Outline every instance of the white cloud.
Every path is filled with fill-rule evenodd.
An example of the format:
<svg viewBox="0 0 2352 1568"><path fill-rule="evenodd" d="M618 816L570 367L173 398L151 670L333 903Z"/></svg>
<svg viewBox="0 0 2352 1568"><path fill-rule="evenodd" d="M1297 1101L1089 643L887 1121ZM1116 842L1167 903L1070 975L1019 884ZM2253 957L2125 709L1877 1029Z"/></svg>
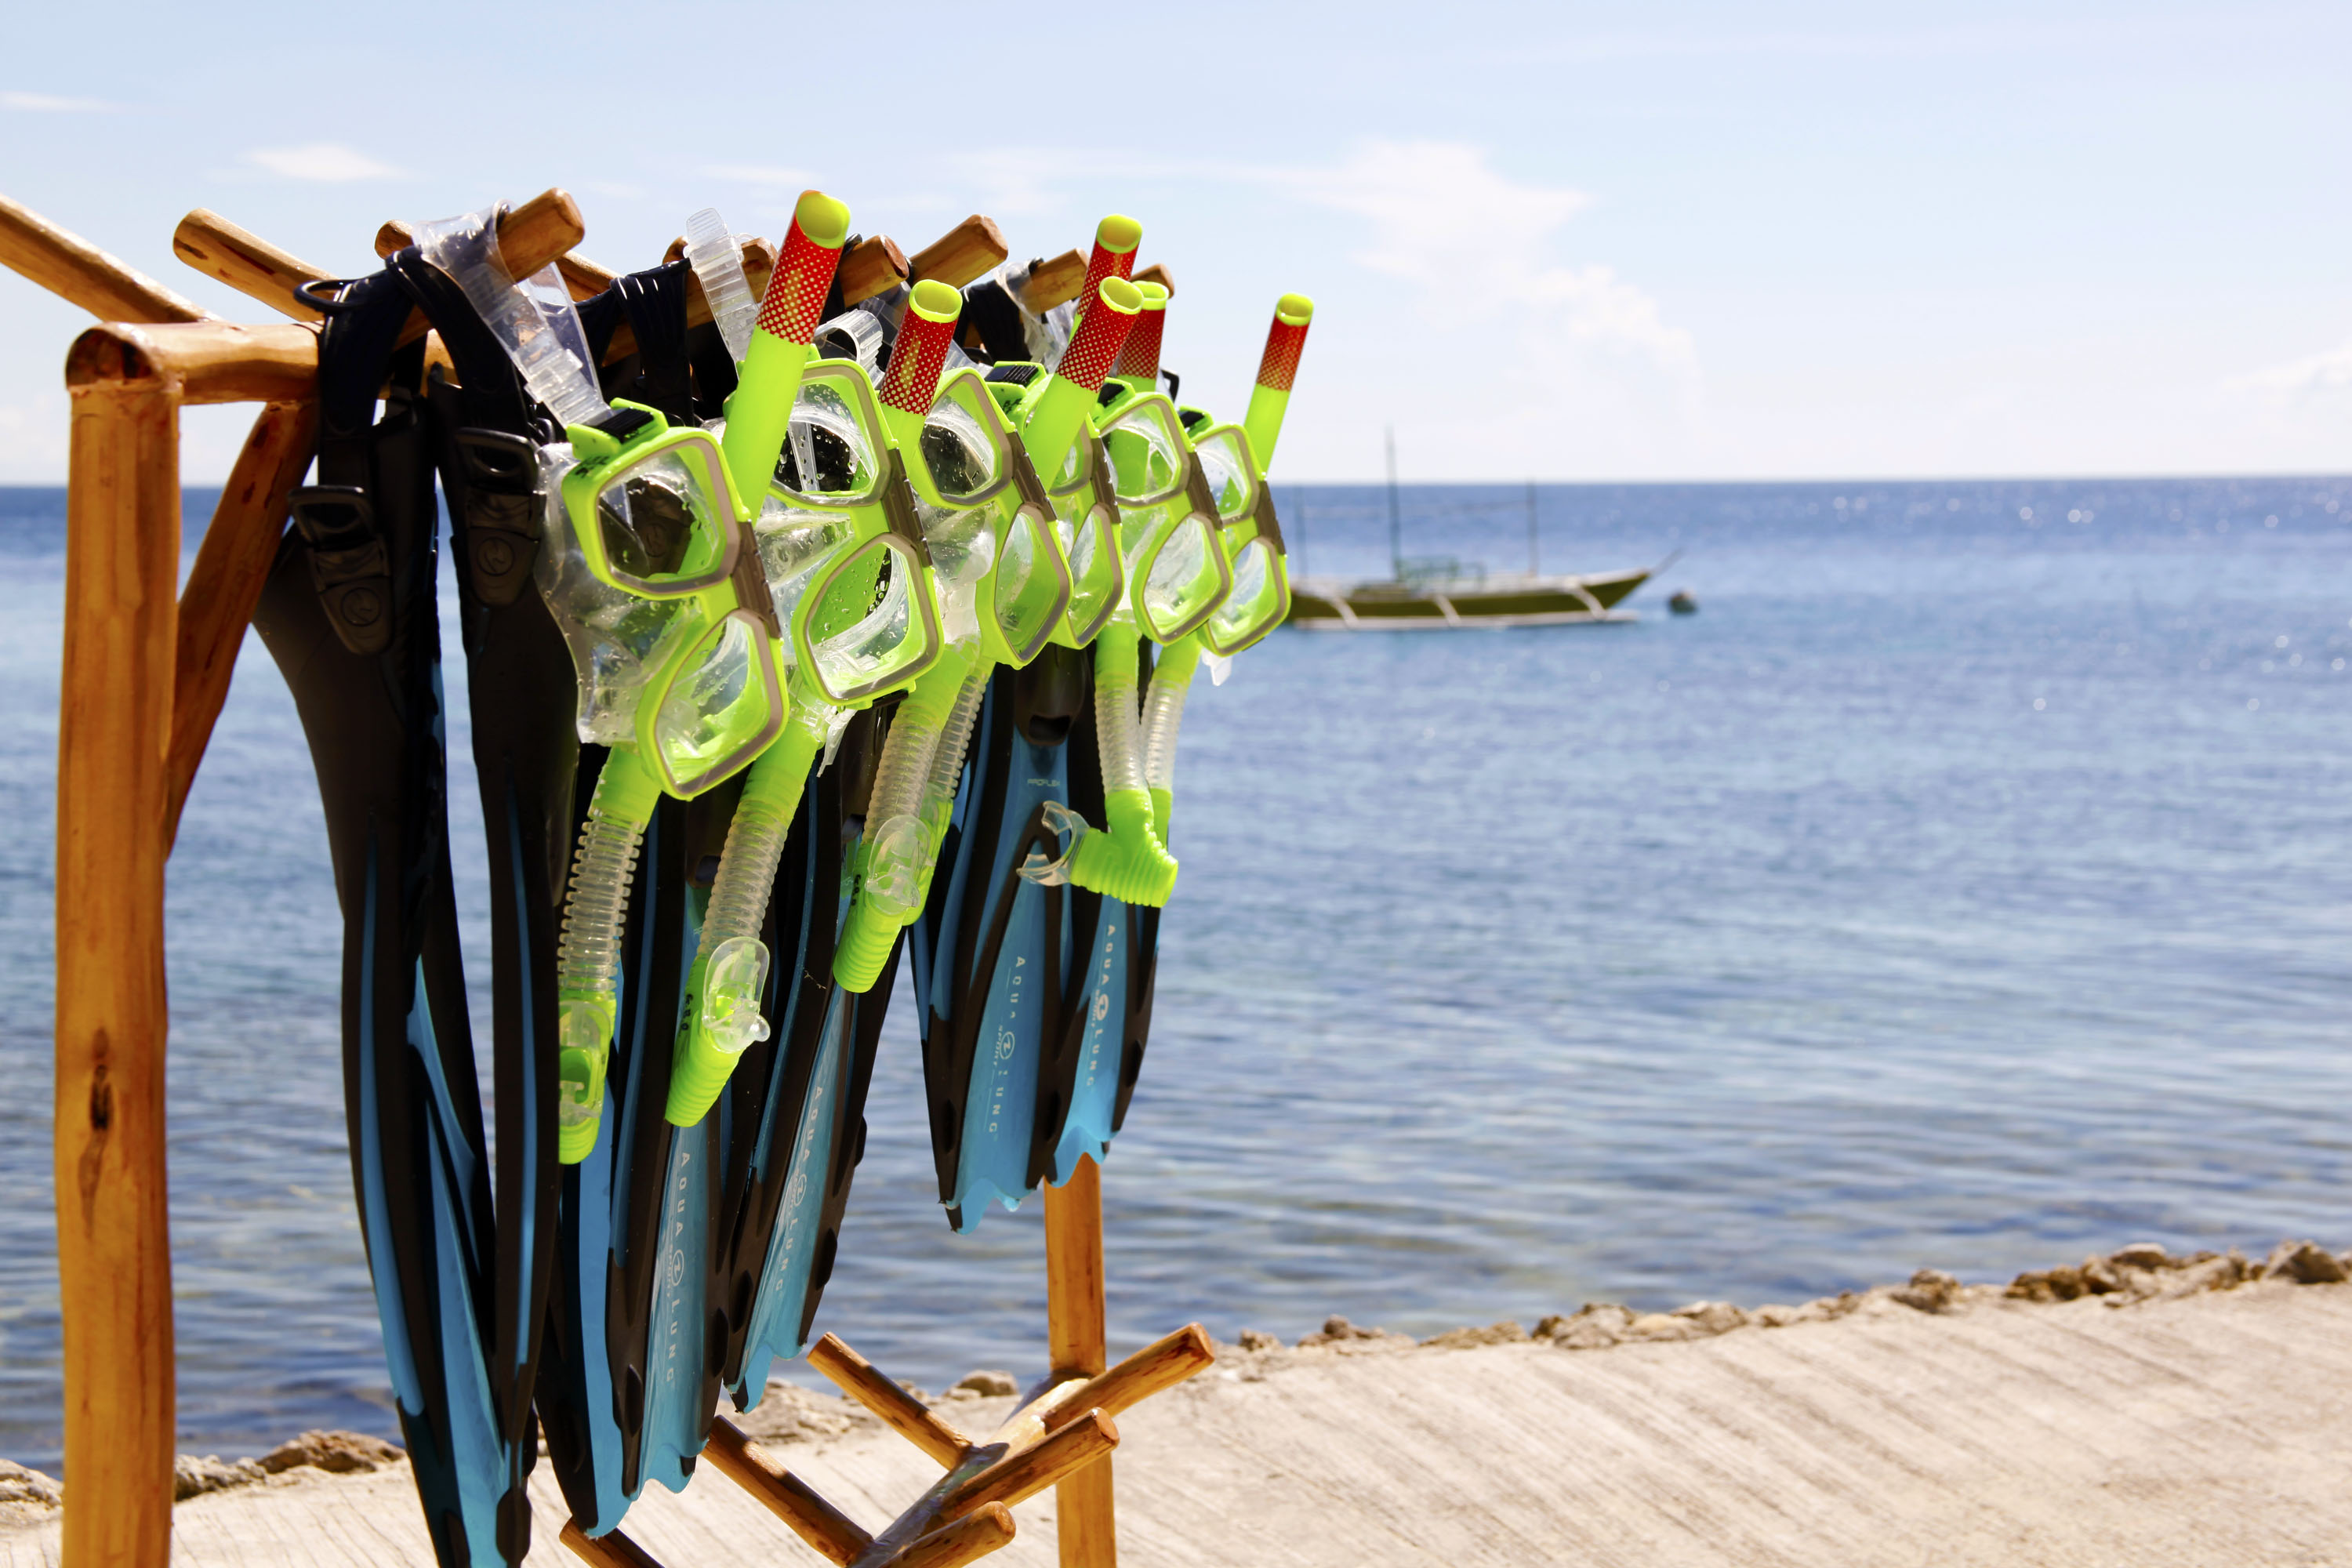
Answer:
<svg viewBox="0 0 2352 1568"><path fill-rule="evenodd" d="M1504 346L1557 361L1567 349L1580 360L1599 355L1632 359L1679 381L1696 373L1696 350L1688 331L1667 324L1656 300L1604 265L1562 266L1550 259L1554 234L1591 203L1588 195L1572 189L1517 183L1492 167L1484 150L1456 143L1373 142L1335 170L1291 176L1305 199L1370 219L1373 244L1354 258L1373 269L1418 286L1427 324L1478 322Z"/></svg>
<svg viewBox="0 0 2352 1568"><path fill-rule="evenodd" d="M317 183L346 183L402 177L403 171L372 158L343 142L318 142L296 147L252 150L244 154L244 161L283 178Z"/></svg>
<svg viewBox="0 0 2352 1568"><path fill-rule="evenodd" d="M40 112L109 112L116 106L101 100L18 91L0 91L0 109L19 111Z"/></svg>
<svg viewBox="0 0 2352 1568"><path fill-rule="evenodd" d="M2224 390L2255 396L2277 405L2285 405L2352 386L2352 342L2335 348L2225 380Z"/></svg>

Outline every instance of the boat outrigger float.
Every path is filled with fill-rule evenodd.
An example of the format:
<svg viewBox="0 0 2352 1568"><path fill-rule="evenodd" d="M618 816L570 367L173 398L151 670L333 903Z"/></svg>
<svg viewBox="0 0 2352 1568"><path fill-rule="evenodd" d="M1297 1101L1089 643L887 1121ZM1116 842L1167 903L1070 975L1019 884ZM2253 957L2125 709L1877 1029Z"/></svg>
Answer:
<svg viewBox="0 0 2352 1568"><path fill-rule="evenodd" d="M1653 568L1582 575L1486 575L1448 572L1425 575L1409 572L1398 579L1350 583L1328 578L1296 580L1288 625L1312 630L1401 630L1627 623L1639 619L1634 612L1615 607L1655 574Z"/></svg>

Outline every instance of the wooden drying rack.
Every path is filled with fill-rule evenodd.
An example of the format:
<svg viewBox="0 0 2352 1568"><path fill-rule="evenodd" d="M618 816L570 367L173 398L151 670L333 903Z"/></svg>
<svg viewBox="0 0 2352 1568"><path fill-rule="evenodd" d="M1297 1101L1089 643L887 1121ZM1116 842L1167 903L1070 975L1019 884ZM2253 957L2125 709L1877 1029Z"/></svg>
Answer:
<svg viewBox="0 0 2352 1568"><path fill-rule="evenodd" d="M0 262L101 319L71 344L66 605L57 823L55 1179L66 1394L64 1561L71 1568L163 1568L170 1555L176 1408L164 1134L164 866L285 522L288 493L308 469L315 437L319 315L293 289L328 275L201 208L174 231L173 250L193 267L293 319L257 326L226 321L26 210L0 197ZM1111 1471L1117 1413L1193 1374L1213 1359L1207 1334L1195 1323L1106 1368L1099 1170L1084 1160L1068 1185L1045 1191L1051 1373L993 1434L979 1441L959 1432L829 1334L808 1360L947 1472L878 1535L866 1532L722 1417L706 1451L716 1468L752 1492L825 1559L845 1568L954 1568L1003 1546L1014 1534L1008 1507L1055 1485L1063 1568L1110 1568L1117 1558ZM181 593L181 543L178 409L188 404L261 404ZM845 252L839 271L849 303L928 276L960 287L1007 257L997 226L977 215L911 258L878 236ZM614 274L571 254L584 228L572 198L552 189L501 216L498 239L514 277L557 263L576 296L602 289ZM1076 295L1086 258L1071 251L1033 268L1027 302L1044 309ZM619 1530L592 1541L567 1523L561 1539L590 1563L641 1568L655 1561ZM743 253L755 294L775 265L772 248L752 240ZM407 242L406 226L387 223L376 239L383 255ZM710 319L698 288L689 290L689 320ZM632 350L625 325L607 356ZM427 333L420 313L402 341Z"/></svg>

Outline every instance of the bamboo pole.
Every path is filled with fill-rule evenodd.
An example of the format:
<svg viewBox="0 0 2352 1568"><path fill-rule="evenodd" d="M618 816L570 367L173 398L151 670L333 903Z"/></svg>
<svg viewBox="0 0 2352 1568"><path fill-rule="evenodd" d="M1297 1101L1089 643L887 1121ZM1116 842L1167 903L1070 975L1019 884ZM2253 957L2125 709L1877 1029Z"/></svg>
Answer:
<svg viewBox="0 0 2352 1568"><path fill-rule="evenodd" d="M317 321L323 314L296 295L298 286L326 277L324 273L206 208L197 208L186 215L173 233L173 253L188 266L297 321Z"/></svg>
<svg viewBox="0 0 2352 1568"><path fill-rule="evenodd" d="M0 263L103 320L150 321L192 321L208 319L210 313L104 251L5 197L0 197Z"/></svg>
<svg viewBox="0 0 2352 1568"><path fill-rule="evenodd" d="M190 213L174 231L173 249L189 265L297 321L316 321L319 313L296 295L297 287L329 275L212 212L201 208ZM585 228L578 206L569 194L555 187L505 213L499 223L501 255L513 277L528 277L581 243ZM430 326L420 310L413 313L398 342L403 344L417 340Z"/></svg>
<svg viewBox="0 0 2352 1568"><path fill-rule="evenodd" d="M173 399L177 405L298 401L312 397L316 389L318 335L312 329L292 324L251 326L210 321L142 326L115 322L88 328L69 349L67 364L68 388L154 378L173 384Z"/></svg>
<svg viewBox="0 0 2352 1568"><path fill-rule="evenodd" d="M898 246L887 236L869 236L845 250L835 274L845 307L855 305L909 281L909 261Z"/></svg>
<svg viewBox="0 0 2352 1568"><path fill-rule="evenodd" d="M872 1537L750 1438L733 1422L722 1416L715 1420L705 1455L722 1474L744 1488L779 1517L811 1547L835 1563L847 1568L873 1545Z"/></svg>
<svg viewBox="0 0 2352 1568"><path fill-rule="evenodd" d="M937 240L908 259L909 281L936 280L959 289L991 271L1006 258L1009 250L1000 228L990 217L976 214L967 217Z"/></svg>
<svg viewBox="0 0 2352 1568"><path fill-rule="evenodd" d="M164 1130L163 869L180 527L175 385L144 363L118 358L114 373L71 380L66 598L57 828L54 1166L65 1382L65 1457L76 1500L65 1510L62 1547L72 1568L163 1568L169 1554L176 1423Z"/></svg>
<svg viewBox="0 0 2352 1568"><path fill-rule="evenodd" d="M1076 298L1083 284L1089 262L1087 253L1073 249L1054 258L1034 263L1023 292L1024 303L1032 312L1042 313Z"/></svg>
<svg viewBox="0 0 2352 1568"><path fill-rule="evenodd" d="M1047 1184L1044 1194L1051 1365L1055 1375L1097 1378L1106 1371L1105 1284L1102 1242L1099 1167L1091 1157L1081 1156L1069 1182L1059 1188ZM1115 1568L1117 1554L1112 1468L1107 1455L1098 1463L1077 1470L1057 1489L1057 1533L1061 1568ZM1079 1408L1074 1399L1060 1409Z"/></svg>
<svg viewBox="0 0 2352 1568"><path fill-rule="evenodd" d="M829 1331L805 1353L808 1363L885 1423L941 1465L952 1468L965 1460L972 1447L971 1441Z"/></svg>
<svg viewBox="0 0 2352 1568"><path fill-rule="evenodd" d="M310 461L316 429L315 402L265 404L215 509L181 598L166 767L165 837L167 851L229 687L236 661L259 595L274 563L287 512L287 497Z"/></svg>

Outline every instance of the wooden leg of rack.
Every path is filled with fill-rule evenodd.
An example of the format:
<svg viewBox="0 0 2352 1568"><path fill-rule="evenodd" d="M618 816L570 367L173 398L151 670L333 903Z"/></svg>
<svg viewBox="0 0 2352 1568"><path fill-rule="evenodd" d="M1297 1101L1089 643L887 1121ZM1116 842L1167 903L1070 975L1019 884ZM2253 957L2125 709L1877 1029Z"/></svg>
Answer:
<svg viewBox="0 0 2352 1568"><path fill-rule="evenodd" d="M873 1538L741 1432L736 1425L723 1416L715 1420L705 1455L719 1471L754 1495L811 1546L832 1562L845 1568L871 1548Z"/></svg>
<svg viewBox="0 0 2352 1568"><path fill-rule="evenodd" d="M1016 1530L1009 1512L1002 1504L991 1503L924 1536L884 1562L878 1568L959 1568L1003 1547L1013 1540Z"/></svg>
<svg viewBox="0 0 2352 1568"><path fill-rule="evenodd" d="M1185 1380L1214 1363L1213 1344L1203 1326L1194 1322L1133 1353L1069 1394L1042 1417L1045 1431L1055 1430L1089 1410L1099 1409L1114 1416L1135 1405Z"/></svg>
<svg viewBox="0 0 2352 1568"><path fill-rule="evenodd" d="M259 595L275 560L286 517L288 491L299 482L315 446L315 403L275 403L264 405L220 498L192 567L178 618L176 668L167 766L166 837L169 842L230 686L230 678Z"/></svg>
<svg viewBox="0 0 2352 1568"><path fill-rule="evenodd" d="M1081 1158L1069 1182L1062 1187L1046 1186L1043 1194L1048 1281L1049 1346L1054 1373L1095 1378L1106 1371L1105 1287L1099 1168L1091 1158ZM1060 1481L1055 1494L1060 1568L1116 1568L1116 1531L1111 1470L1108 1457Z"/></svg>
<svg viewBox="0 0 2352 1568"><path fill-rule="evenodd" d="M142 376L73 387L57 837L54 1169L65 1384L65 1459L73 1489L63 1520L63 1560L78 1568L162 1568L169 1556L175 1430L174 1359L165 1170L163 872L167 850L165 754L170 732L180 540L176 397L163 378Z"/></svg>
<svg viewBox="0 0 2352 1568"><path fill-rule="evenodd" d="M947 1468L951 1468L963 1462L971 1445L970 1439L885 1375L837 1337L828 1332L805 1353L807 1362L886 1424Z"/></svg>

